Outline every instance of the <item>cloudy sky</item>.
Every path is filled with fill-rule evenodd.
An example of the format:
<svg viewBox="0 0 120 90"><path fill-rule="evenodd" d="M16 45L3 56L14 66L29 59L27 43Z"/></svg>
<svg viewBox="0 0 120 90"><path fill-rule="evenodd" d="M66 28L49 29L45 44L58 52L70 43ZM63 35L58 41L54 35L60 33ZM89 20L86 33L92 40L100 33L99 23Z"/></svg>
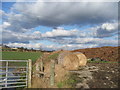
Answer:
<svg viewBox="0 0 120 90"><path fill-rule="evenodd" d="M14 2L2 2L2 7L0 10L0 15L2 15L2 20L0 20L0 26L2 29L0 32L2 32L2 41L1 43L5 44L11 47L22 47L38 49L49 50L53 50L64 49L71 50L85 48L89 48L105 46L117 46L118 44L118 0L114 0L114 2L102 2L102 0L99 2L88 2L88 0L85 1L87 2L80 1L82 2L70 2L70 0L65 0L68 2L41 2L37 0L35 0L31 2L18 2L20 1Z"/></svg>

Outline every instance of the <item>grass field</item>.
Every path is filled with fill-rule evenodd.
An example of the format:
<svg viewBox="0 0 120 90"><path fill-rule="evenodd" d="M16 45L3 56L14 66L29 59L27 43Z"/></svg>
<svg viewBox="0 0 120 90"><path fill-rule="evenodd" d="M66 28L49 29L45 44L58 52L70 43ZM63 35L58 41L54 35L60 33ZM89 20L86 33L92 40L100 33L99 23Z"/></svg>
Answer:
<svg viewBox="0 0 120 90"><path fill-rule="evenodd" d="M33 63L40 57L42 56L42 53L40 52L17 52L7 51L3 51L2 54L2 59L5 60L26 60L31 59Z"/></svg>

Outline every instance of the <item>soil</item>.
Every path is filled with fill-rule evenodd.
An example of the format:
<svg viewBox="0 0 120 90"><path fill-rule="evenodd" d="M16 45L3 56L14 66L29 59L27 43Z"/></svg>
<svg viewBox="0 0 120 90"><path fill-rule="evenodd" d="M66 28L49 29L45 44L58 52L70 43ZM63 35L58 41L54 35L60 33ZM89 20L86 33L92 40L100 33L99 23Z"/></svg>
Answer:
<svg viewBox="0 0 120 90"><path fill-rule="evenodd" d="M80 49L72 51L73 52L81 52L86 55L87 58L94 58L98 57L104 60L109 61L118 61L119 60L118 53L120 49L119 50L120 46L118 47L114 47L106 46L106 47L92 48Z"/></svg>
<svg viewBox="0 0 120 90"><path fill-rule="evenodd" d="M81 69L79 69L79 70L72 73L73 74L75 78L74 79L76 80L76 84L72 87L77 88L118 88L119 84L118 86L118 80L120 80L119 78L120 74L118 70L119 70L118 63L113 63L115 64L111 63L88 63L87 66L86 66Z"/></svg>
<svg viewBox="0 0 120 90"><path fill-rule="evenodd" d="M84 67L83 71L86 71L86 67L89 68L87 67L91 68L89 67L95 67L91 69L93 70L91 72L88 68L87 72L84 73L88 73L88 77L87 75L88 80L87 80L84 85L82 81L82 85L80 81L79 83L79 80L81 75L79 74L76 75L76 78L78 78L77 81L78 81L74 87L81 88L83 87L84 89L84 87L89 88L118 88L119 84L118 86L119 82L120 78L119 79L120 74L119 72L120 66L119 68L119 63L96 63L94 62L95 63L90 62L92 63L87 63L87 65L88 66ZM82 49L71 51L74 52L81 52L85 54L88 59L90 58L94 58L98 57L106 61L112 61L119 62L119 53L118 53L120 49L119 49L120 47L100 47L98 48L92 48ZM78 70L78 72L83 72L80 70ZM89 78L90 76L91 74L91 78ZM84 79L83 77L82 79Z"/></svg>

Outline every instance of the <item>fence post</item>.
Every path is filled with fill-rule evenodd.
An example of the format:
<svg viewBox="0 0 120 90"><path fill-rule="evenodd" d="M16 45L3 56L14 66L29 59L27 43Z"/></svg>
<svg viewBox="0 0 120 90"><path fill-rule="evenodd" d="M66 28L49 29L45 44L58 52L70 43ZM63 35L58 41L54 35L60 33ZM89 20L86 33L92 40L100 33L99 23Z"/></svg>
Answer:
<svg viewBox="0 0 120 90"><path fill-rule="evenodd" d="M43 73L43 60L41 59L40 65L40 69Z"/></svg>
<svg viewBox="0 0 120 90"><path fill-rule="evenodd" d="M31 80L32 68L32 63L31 59L28 59L28 88L32 87L31 86Z"/></svg>
<svg viewBox="0 0 120 90"><path fill-rule="evenodd" d="M54 79L55 71L54 73L55 65L55 61L53 60L51 60L50 73L50 85L53 86L54 84Z"/></svg>
<svg viewBox="0 0 120 90"><path fill-rule="evenodd" d="M39 72L40 71L40 67L39 63L36 63L36 71ZM37 75L37 77L41 76L38 74L40 73L35 74Z"/></svg>

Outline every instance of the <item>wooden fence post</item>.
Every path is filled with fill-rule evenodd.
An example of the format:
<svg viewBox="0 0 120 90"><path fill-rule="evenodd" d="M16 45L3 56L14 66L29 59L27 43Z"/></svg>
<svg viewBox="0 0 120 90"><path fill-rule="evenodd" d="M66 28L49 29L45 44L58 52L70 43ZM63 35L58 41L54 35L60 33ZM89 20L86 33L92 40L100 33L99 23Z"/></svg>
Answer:
<svg viewBox="0 0 120 90"><path fill-rule="evenodd" d="M43 60L41 60L40 65L40 69L43 73Z"/></svg>
<svg viewBox="0 0 120 90"><path fill-rule="evenodd" d="M36 71L39 72L40 71L40 67L39 63L36 63ZM36 74L38 78L40 75L39 73Z"/></svg>
<svg viewBox="0 0 120 90"><path fill-rule="evenodd" d="M32 60L30 59L28 59L28 88L31 88L31 80L32 68Z"/></svg>
<svg viewBox="0 0 120 90"><path fill-rule="evenodd" d="M50 85L53 86L54 85L54 81L55 77L54 78L55 72L54 73L55 65L55 61L53 60L51 60L50 71Z"/></svg>

